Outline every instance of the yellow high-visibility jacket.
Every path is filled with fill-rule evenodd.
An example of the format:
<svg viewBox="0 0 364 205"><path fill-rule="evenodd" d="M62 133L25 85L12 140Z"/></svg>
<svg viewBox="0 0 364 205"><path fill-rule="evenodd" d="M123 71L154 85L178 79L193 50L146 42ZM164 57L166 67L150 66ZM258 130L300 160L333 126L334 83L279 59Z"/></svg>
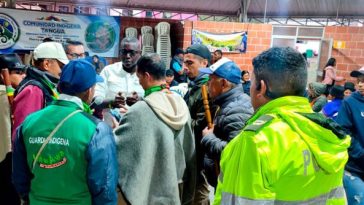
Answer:
<svg viewBox="0 0 364 205"><path fill-rule="evenodd" d="M248 122L243 131L226 146L222 154L220 165L221 169L214 204L315 204L346 204L346 198L342 183L344 167L348 159L347 149L350 144L350 138L334 121L325 118L320 114L313 112L306 98L293 96L288 96L273 100L261 107Z"/></svg>

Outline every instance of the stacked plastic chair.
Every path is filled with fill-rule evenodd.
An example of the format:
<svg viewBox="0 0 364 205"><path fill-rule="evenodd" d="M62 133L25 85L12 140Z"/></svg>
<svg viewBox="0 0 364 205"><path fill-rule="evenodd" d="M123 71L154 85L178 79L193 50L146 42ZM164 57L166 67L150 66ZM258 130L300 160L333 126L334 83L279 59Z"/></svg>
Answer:
<svg viewBox="0 0 364 205"><path fill-rule="evenodd" d="M154 53L154 45L153 47L154 42L154 38L153 34L147 33L143 35L142 36L142 55L146 54L147 53Z"/></svg>
<svg viewBox="0 0 364 205"><path fill-rule="evenodd" d="M153 30L152 27L148 26L143 26L141 29L141 34L143 35L149 33L149 34L153 34Z"/></svg>
<svg viewBox="0 0 364 205"><path fill-rule="evenodd" d="M161 57L167 67L168 70L169 68L169 67L171 59L171 49L170 30L170 24L166 22L161 22L155 27L156 41L156 53L158 53Z"/></svg>
<svg viewBox="0 0 364 205"><path fill-rule="evenodd" d="M154 53L154 40L153 31L152 27L148 26L144 26L141 28L142 38L142 55L146 54L147 53Z"/></svg>
<svg viewBox="0 0 364 205"><path fill-rule="evenodd" d="M125 33L125 37L133 37L138 39L138 33L136 28L132 27L128 27L127 29L126 27Z"/></svg>

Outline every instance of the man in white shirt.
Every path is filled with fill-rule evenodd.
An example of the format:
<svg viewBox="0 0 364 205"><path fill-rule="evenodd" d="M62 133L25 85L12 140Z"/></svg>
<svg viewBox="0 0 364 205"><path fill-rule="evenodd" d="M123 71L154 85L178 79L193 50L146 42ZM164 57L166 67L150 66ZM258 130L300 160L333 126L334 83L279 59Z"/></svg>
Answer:
<svg viewBox="0 0 364 205"><path fill-rule="evenodd" d="M105 81L101 83L97 83L94 98L94 103L96 104L96 108L125 108L125 103L129 106L137 102L140 97L144 96L144 91L140 84L139 85L139 80L136 74L136 64L141 55L139 41L135 38L126 37L121 41L120 50L121 61L107 66L102 70L100 74Z"/></svg>

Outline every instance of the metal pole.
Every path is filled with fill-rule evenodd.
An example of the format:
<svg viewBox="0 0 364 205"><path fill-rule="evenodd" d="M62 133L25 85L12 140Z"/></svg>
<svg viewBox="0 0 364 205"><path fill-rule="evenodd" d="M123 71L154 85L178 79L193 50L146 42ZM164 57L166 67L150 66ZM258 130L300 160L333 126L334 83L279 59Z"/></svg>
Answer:
<svg viewBox="0 0 364 205"><path fill-rule="evenodd" d="M265 1L265 5L264 18L264 23L266 23L266 19L267 5L267 0Z"/></svg>
<svg viewBox="0 0 364 205"><path fill-rule="evenodd" d="M336 20L338 21L339 8L341 3L341 0L337 0L339 1L337 7L337 11Z"/></svg>

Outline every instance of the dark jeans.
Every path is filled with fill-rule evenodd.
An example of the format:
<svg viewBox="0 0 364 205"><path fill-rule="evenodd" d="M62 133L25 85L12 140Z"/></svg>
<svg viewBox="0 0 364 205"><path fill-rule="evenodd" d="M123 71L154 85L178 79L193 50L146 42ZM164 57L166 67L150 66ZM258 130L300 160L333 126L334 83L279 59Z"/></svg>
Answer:
<svg viewBox="0 0 364 205"><path fill-rule="evenodd" d="M219 166L215 164L214 160L210 159L205 156L204 161L205 177L206 175L207 181L208 183L216 189L217 185L217 177L218 179L217 172L217 166Z"/></svg>

